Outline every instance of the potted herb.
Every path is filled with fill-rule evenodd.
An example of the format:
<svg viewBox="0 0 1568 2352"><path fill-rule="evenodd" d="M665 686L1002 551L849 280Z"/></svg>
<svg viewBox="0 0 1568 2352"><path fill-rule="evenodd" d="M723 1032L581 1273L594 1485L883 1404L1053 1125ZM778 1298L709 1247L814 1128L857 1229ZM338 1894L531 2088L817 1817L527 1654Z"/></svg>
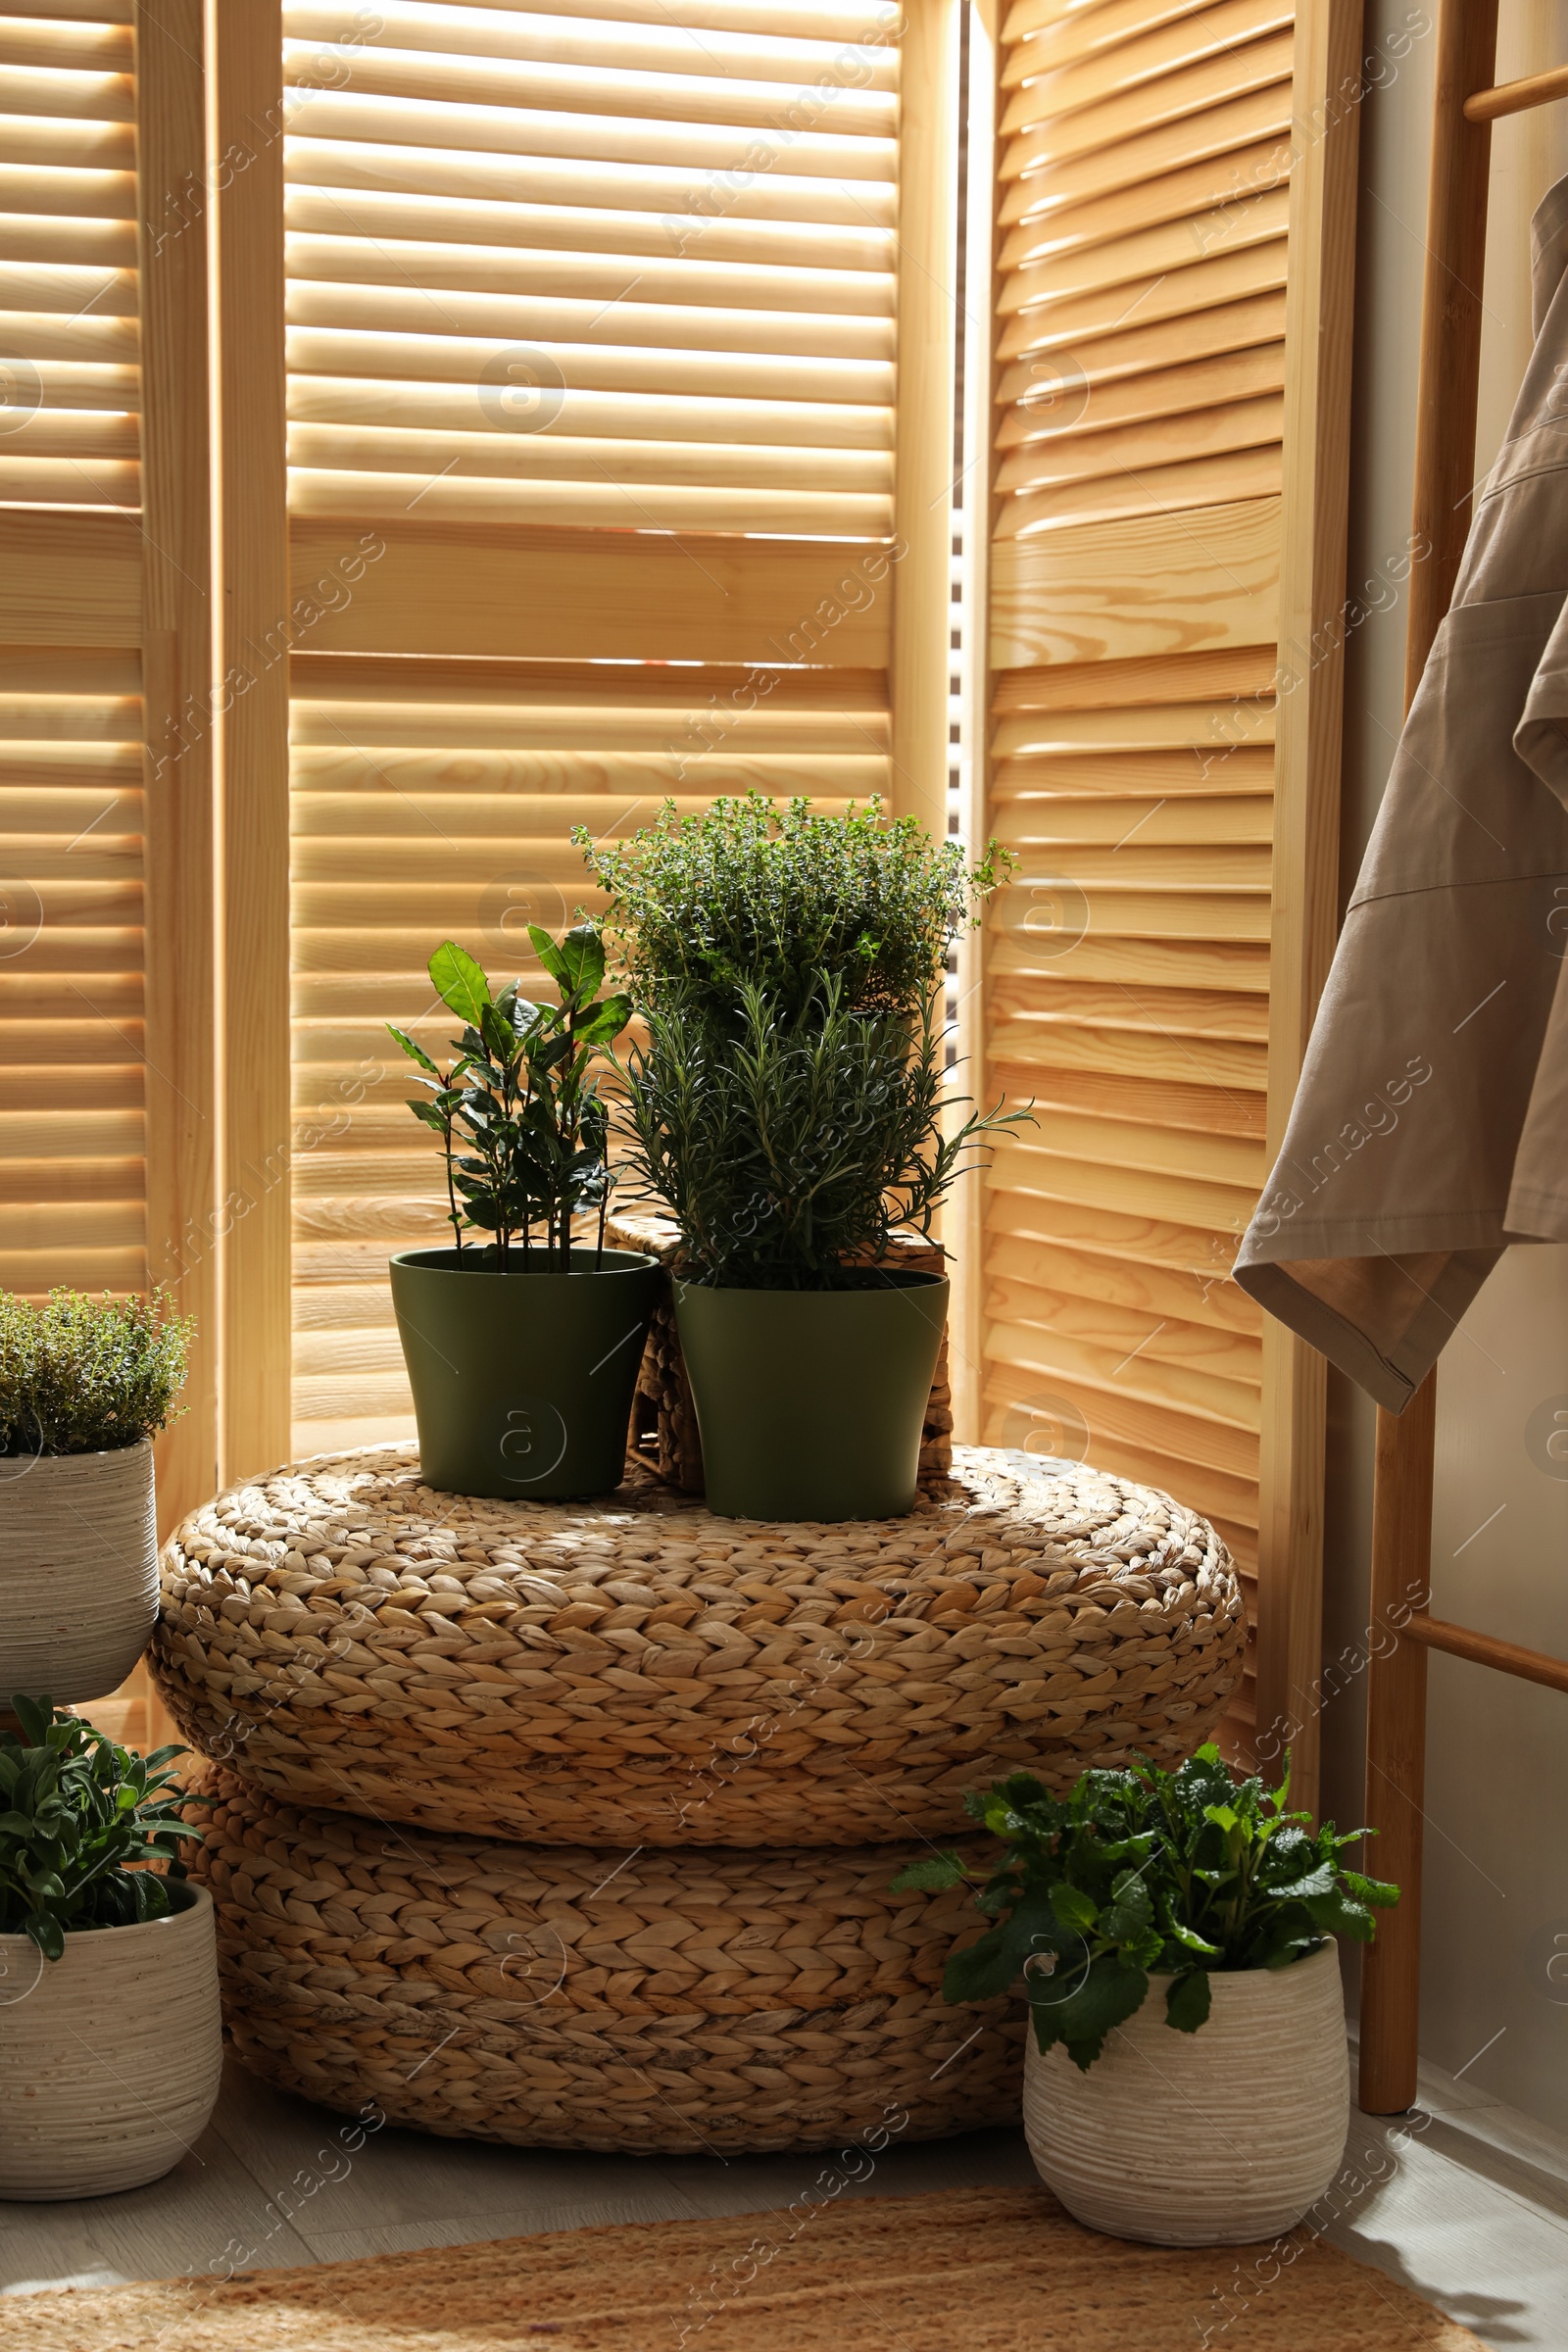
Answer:
<svg viewBox="0 0 1568 2352"><path fill-rule="evenodd" d="M885 1261L894 1229L912 1226L929 1235L934 1212L986 1135L1031 1113L995 1111L959 1122L946 1086L942 1001L948 949L999 878L996 846L971 869L958 843L933 844L911 818L884 824L878 804L825 816L802 799L780 807L755 794L681 819L671 802L654 826L603 849L576 835L611 902L607 920L648 1040L625 1063L631 1165L644 1197L665 1202L683 1233L675 1295L680 1343L695 1398L710 1507L724 1514L772 1519L865 1519L906 1512L914 1502L921 1425L949 1301L945 1278L893 1270Z"/></svg>
<svg viewBox="0 0 1568 2352"><path fill-rule="evenodd" d="M443 945L430 960L431 982L463 1027L444 1070L404 1031L390 1032L417 1067L427 1095L409 1106L441 1139L454 1248L401 1251L391 1261L392 1295L416 1407L423 1478L434 1488L472 1494L542 1499L606 1492L621 1483L632 1392L662 1276L653 1257L604 1247L604 1221L613 1178L609 1162L609 1120L594 1065L630 1018L625 997L599 995L606 967L604 944L593 924L578 924L558 943L536 926L528 936L559 996L555 1004L535 1004L514 981L494 994L480 965L455 942ZM585 1213L596 1220L591 1244L574 1238L574 1224Z"/></svg>
<svg viewBox="0 0 1568 2352"><path fill-rule="evenodd" d="M70 1704L104 1696L123 1682L141 1656L156 1620L159 1592L152 1440L173 1415L173 1400L183 1383L191 1325L172 1313L167 1295L96 1299L60 1288L39 1307L0 1293L0 1687L49 1688Z"/></svg>
<svg viewBox="0 0 1568 2352"><path fill-rule="evenodd" d="M950 2002L996 1998L1022 1979L1035 2030L1026 2057L1023 2120L1040 2175L1077 2219L1112 2234L1163 2243L1225 2243L1275 2236L1292 2228L1326 2189L1341 2160L1348 2112L1348 2057L1336 1936L1371 1942L1375 1908L1395 1903L1398 1890L1345 1867L1341 1855L1368 1832L1310 1831L1310 1815L1285 1811L1289 1783L1268 1793L1257 1777L1237 1782L1210 1743L1170 1774L1141 1759L1128 1771L1087 1770L1064 1801L1024 1774L966 1796L966 1807L1006 1848L976 1898L993 1927L952 1957L943 1989ZM952 1852L908 1866L895 1886L945 1889L980 1873Z"/></svg>
<svg viewBox="0 0 1568 2352"><path fill-rule="evenodd" d="M33 2200L87 2196L140 2185L167 2173L203 2130L217 2101L222 2041L212 1896L187 1881L179 1847L203 1835L180 1816L186 1799L168 1765L184 1750L167 1747L144 1757L43 1700L19 1695L10 1700L15 1731L0 1726L0 2197Z"/></svg>

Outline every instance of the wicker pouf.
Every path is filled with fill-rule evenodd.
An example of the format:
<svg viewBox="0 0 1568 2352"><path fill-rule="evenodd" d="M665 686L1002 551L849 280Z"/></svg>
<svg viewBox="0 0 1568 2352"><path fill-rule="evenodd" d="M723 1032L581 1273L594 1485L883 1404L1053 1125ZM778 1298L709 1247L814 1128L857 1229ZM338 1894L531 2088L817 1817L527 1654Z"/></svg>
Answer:
<svg viewBox="0 0 1568 2352"><path fill-rule="evenodd" d="M778 1525L725 1520L639 1473L613 1496L578 1505L471 1500L421 1488L413 1451L387 1448L304 1463L229 1492L189 1518L167 1546L153 1670L183 1736L290 1800L439 1828L551 1842L837 1844L959 1829L962 1790L1008 1769L1029 1768L1062 1788L1088 1763L1185 1756L1215 1726L1242 1672L1243 1596L1226 1548L1206 1522L1154 1492L1081 1468L1050 1481L998 1452L966 1448L909 1517L884 1522Z"/></svg>
<svg viewBox="0 0 1568 2352"><path fill-rule="evenodd" d="M1018 2120L1023 2018L1017 2003L952 2009L940 1997L941 1974L956 1934L983 1926L965 1895L890 1894L889 1881L922 1844L769 1853L725 1848L631 1851L491 1844L288 1808L209 1764L191 1782L219 1796L193 1868L216 1898L227 2033L245 2064L270 2082L341 2110L374 2102L388 2119L436 2132L529 2144L630 2152L811 2148L878 2130L916 2138Z"/></svg>

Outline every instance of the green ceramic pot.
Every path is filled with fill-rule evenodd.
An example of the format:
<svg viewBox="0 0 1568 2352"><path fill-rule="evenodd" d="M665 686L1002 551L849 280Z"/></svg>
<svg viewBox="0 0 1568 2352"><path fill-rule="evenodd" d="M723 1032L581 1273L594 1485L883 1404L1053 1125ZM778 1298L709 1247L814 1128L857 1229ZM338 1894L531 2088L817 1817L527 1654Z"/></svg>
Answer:
<svg viewBox="0 0 1568 2352"><path fill-rule="evenodd" d="M862 1287L835 1292L753 1291L675 1283L678 1332L698 1416L709 1508L722 1515L769 1520L877 1519L907 1513L915 1499L921 1432L948 1308L950 1283L932 1274L878 1273Z"/></svg>
<svg viewBox="0 0 1568 2352"><path fill-rule="evenodd" d="M435 1249L400 1252L390 1262L392 1296L415 1402L423 1479L431 1488L473 1495L543 1500L607 1493L622 1481L632 1396L648 1327L664 1276L657 1261L640 1253L607 1250L597 1267L593 1250L573 1250L570 1270L480 1270L469 1251Z"/></svg>

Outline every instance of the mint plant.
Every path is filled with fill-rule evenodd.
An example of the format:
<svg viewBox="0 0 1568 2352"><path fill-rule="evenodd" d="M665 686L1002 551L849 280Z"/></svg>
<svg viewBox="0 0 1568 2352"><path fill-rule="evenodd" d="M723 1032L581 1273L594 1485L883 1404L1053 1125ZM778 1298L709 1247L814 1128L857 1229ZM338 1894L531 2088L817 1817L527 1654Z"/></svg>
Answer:
<svg viewBox="0 0 1568 2352"><path fill-rule="evenodd" d="M0 1934L26 1934L48 1961L62 1958L68 1932L130 1925L170 1914L169 1882L187 1876L180 1845L201 1840L203 1832L181 1818L182 1808L196 1801L184 1792L169 1764L187 1750L170 1745L145 1756L120 1746L87 1722L52 1708L50 1700L20 1694L9 1701L22 1735L0 1732ZM167 1874L129 1866L161 1863Z"/></svg>
<svg viewBox="0 0 1568 2352"><path fill-rule="evenodd" d="M997 1924L948 1962L943 1995L953 2003L1000 1997L1022 1976L1042 2054L1057 2043L1085 2071L1102 2052L1107 2034L1143 2006L1152 1973L1166 1977L1166 2024L1193 2033L1209 2017L1212 1973L1292 1966L1337 1935L1371 1943L1375 1909L1396 1903L1398 1889L1345 1867L1341 1855L1370 1832L1310 1831L1310 1815L1285 1811L1290 1780L1268 1792L1258 1776L1238 1782L1210 1743L1171 1774L1140 1757L1129 1770L1088 1769L1063 1801L1023 1773L965 1796L966 1811L1004 1842L1005 1855L988 1877L952 1850L910 1865L892 1883L896 1889L941 1889L983 1878L976 1905Z"/></svg>
<svg viewBox="0 0 1568 2352"><path fill-rule="evenodd" d="M448 941L430 957L429 975L442 1001L464 1025L451 1050L456 1057L444 1070L409 1034L389 1023L390 1034L416 1065L428 1096L408 1105L442 1141L451 1223L461 1258L466 1226L493 1236L493 1243L472 1252L476 1264L510 1271L519 1236L523 1265L569 1267L573 1219L587 1207L599 1210L598 1252L602 1253L605 1217L613 1178L609 1162L609 1117L593 1064L625 1027L632 1009L624 994L600 995L606 954L598 926L584 921L556 942L540 927L530 925L529 940L559 994L556 1005L533 1004L514 980L495 994L480 964L457 943Z"/></svg>

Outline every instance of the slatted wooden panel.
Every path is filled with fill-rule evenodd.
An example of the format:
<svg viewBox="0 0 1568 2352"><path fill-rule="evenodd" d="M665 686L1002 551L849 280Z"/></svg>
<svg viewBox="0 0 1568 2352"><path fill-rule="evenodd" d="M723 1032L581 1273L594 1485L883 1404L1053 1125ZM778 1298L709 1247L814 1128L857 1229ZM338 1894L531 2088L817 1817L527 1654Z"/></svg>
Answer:
<svg viewBox="0 0 1568 2352"><path fill-rule="evenodd" d="M350 514L483 515L588 525L885 535L891 526L897 49L879 44L824 98L811 87L835 56L825 41L791 36L791 10L773 11L774 28L718 34L651 6L636 24L509 11L482 16L389 0L372 39L357 41L355 11L291 2L285 14L292 131L287 152L291 500L296 513Z"/></svg>
<svg viewBox="0 0 1568 2352"><path fill-rule="evenodd" d="M135 89L130 0L94 0L90 12L38 3L0 22L0 502L121 508L139 506Z"/></svg>
<svg viewBox="0 0 1568 2352"><path fill-rule="evenodd" d="M0 624L0 1286L36 1296L57 1284L131 1291L146 1281L143 1159L143 737L136 548L120 517L89 512L138 507L138 352L134 84L129 0L101 0L89 14L39 4L0 25L0 503L14 511L5 529L6 612Z"/></svg>
<svg viewBox="0 0 1568 2352"><path fill-rule="evenodd" d="M161 209L166 195L202 180L202 37L198 0L33 0L0 23L0 1284L34 1297L58 1285L127 1292L167 1279L199 1324L189 1411L158 1446L163 1525L212 1489L214 1474L210 1036L212 877L204 698L209 677L203 236L170 242ZM92 1711L123 1737L155 1741L160 1730L141 1674Z"/></svg>
<svg viewBox="0 0 1568 2352"><path fill-rule="evenodd" d="M596 681L588 665L406 662L296 657L293 718L295 1410L301 1443L316 1448L412 1432L407 1387L384 1274L390 1250L450 1240L436 1163L407 1110L407 1065L385 1035L388 1018L411 1029L433 1054L445 1051L454 1024L433 1000L422 964L428 942L455 934L497 973L536 968L525 933L531 921L559 931L580 906L599 906L568 832L578 823L609 839L648 822L665 797L696 810L720 787L808 794L827 808L889 787L886 683L880 672L704 671L700 701L676 670L629 664L613 686ZM741 698L726 733L715 730L711 695Z"/></svg>
<svg viewBox="0 0 1568 2352"><path fill-rule="evenodd" d="M60 1283L91 1290L139 1290L146 1279L143 1167L142 714L139 660L132 652L29 650L0 649L0 834L4 839L0 914L0 1287L37 1296Z"/></svg>
<svg viewBox="0 0 1568 2352"><path fill-rule="evenodd" d="M901 45L886 8L761 5L758 0L606 0L564 8L446 8L387 0L371 28L355 9L287 0L284 28L289 504L296 588L329 582L293 639L290 864L295 1119L292 1158L294 1446L299 1452L413 1432L384 1280L389 1250L447 1238L437 1155L420 1147L384 1023L444 1043L422 967L434 944L452 934L504 975L531 968L526 922L560 926L592 898L570 826L610 835L649 821L664 796L694 809L719 790L804 791L833 808L892 781L893 648Z"/></svg>
<svg viewBox="0 0 1568 2352"><path fill-rule="evenodd" d="M1039 1104L1039 1124L999 1152L987 1195L984 1425L991 1441L1074 1452L1178 1493L1219 1523L1250 1582L1257 1572L1263 1361L1259 1314L1227 1274L1266 1167L1276 662L1294 12L1279 1L1022 0L1002 26L996 445L992 596L991 821L1019 863L989 932L986 983L989 1078Z"/></svg>

